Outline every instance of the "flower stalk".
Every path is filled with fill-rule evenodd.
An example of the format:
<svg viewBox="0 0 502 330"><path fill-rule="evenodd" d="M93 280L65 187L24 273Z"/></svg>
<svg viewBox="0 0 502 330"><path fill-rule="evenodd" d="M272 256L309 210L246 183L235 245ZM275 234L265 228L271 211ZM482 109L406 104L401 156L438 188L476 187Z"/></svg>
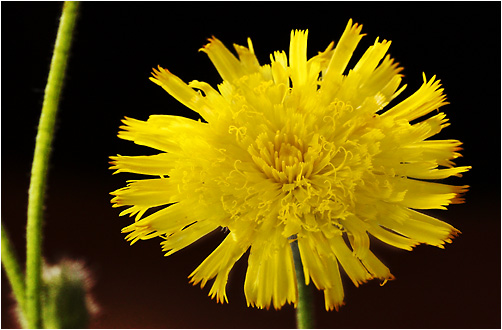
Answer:
<svg viewBox="0 0 502 330"><path fill-rule="evenodd" d="M40 328L42 324L41 317L41 290L42 282L41 278L42 258L42 225L44 196L51 148L54 132L54 126L60 98L74 28L79 6L78 2L69 1L64 3L63 10L58 31L45 92L36 140L30 183L28 204L27 225L26 293L26 316L29 328Z"/></svg>
<svg viewBox="0 0 502 330"><path fill-rule="evenodd" d="M296 310L296 320L298 329L310 329L314 328L313 304L312 295L310 288L306 285L304 272L300 254L298 246L298 242L296 239L290 243L293 253L294 262L298 288L298 304Z"/></svg>

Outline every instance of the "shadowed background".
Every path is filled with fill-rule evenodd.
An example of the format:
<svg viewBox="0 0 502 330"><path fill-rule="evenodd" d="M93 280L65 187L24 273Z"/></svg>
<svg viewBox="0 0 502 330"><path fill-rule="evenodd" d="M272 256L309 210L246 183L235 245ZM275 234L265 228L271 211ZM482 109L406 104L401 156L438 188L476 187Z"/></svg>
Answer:
<svg viewBox="0 0 502 330"><path fill-rule="evenodd" d="M291 29L309 29L308 57L315 55L333 40L338 41L349 18L363 24L364 37L355 53L356 60L378 37L394 41L389 52L405 69L406 97L422 84L422 71L430 78L434 73L442 80L450 105L443 107L452 124L436 138L459 139L464 142L463 158L456 165L472 165L473 169L462 178L448 181L457 184L468 184L467 204L451 206L449 211L428 212L462 230L462 234L443 250L428 246L418 246L413 253L396 249L372 240L372 248L397 278L381 288L377 280L355 288L345 276L346 305L338 312L325 312L322 293L315 293L317 326L325 328L500 328L500 2L425 3L303 2L256 3L84 2L81 7L58 118L48 185L43 247L46 260L51 264L65 257L84 261L94 275L93 296L102 310L91 326L97 328L289 328L295 327L294 310L290 305L279 311L247 308L243 291L247 254L242 258L231 273L227 290L230 304L221 305L207 297L209 286L202 290L189 284L187 277L219 243L226 234L217 233L167 258L163 257L158 240L140 241L131 248L119 231L133 220L118 217L119 210L111 208L109 192L124 186L129 174L112 175L108 167L109 155L141 155L152 151L116 137L120 120L125 116L146 120L150 114L176 114L197 117L148 79L152 68L160 64L187 82L195 79L215 85L222 81L206 55L197 51L213 34L229 47L234 43L246 45L246 38L251 36L260 64L270 63L269 54L276 50L288 50ZM23 261L28 183L36 133L46 80L62 3L2 2L2 67L1 216L20 256ZM2 271L2 328L18 327L13 320L9 285Z"/></svg>

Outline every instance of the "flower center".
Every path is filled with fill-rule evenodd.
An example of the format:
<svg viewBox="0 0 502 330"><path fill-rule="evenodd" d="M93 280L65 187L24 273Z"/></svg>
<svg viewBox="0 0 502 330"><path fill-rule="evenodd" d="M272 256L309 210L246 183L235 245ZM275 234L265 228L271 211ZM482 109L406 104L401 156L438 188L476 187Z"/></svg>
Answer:
<svg viewBox="0 0 502 330"><path fill-rule="evenodd" d="M263 172L266 176L280 183L291 183L302 177L308 177L312 171L312 164L308 164L305 160L305 146L302 140L295 135L288 134L278 131L272 140L269 135L265 133L260 134L253 145L248 148L248 151L251 155L255 163Z"/></svg>
<svg viewBox="0 0 502 330"><path fill-rule="evenodd" d="M278 169L279 167L290 166L297 164L302 161L303 157L303 153L295 146L288 143L282 143L279 148L279 152L275 151L274 156L275 164L275 168Z"/></svg>

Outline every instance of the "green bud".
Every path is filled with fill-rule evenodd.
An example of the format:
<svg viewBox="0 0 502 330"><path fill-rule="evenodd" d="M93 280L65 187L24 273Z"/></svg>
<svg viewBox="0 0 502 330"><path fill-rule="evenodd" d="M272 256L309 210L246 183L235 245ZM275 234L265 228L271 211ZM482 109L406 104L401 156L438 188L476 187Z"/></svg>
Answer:
<svg viewBox="0 0 502 330"><path fill-rule="evenodd" d="M64 260L55 266L45 266L43 276L42 315L44 328L54 329L83 328L88 328L91 317L97 310L97 309L90 296L89 291L91 283L89 273L84 267L82 263L68 260Z"/></svg>

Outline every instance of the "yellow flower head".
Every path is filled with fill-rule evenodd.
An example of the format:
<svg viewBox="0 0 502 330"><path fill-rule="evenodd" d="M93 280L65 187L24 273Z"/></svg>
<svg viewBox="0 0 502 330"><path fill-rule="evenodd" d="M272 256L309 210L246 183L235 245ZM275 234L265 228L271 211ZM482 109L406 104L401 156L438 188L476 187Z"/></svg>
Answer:
<svg viewBox="0 0 502 330"><path fill-rule="evenodd" d="M297 285L290 241L297 239L307 285L311 280L317 288L324 291L326 310L338 309L343 303L344 296L340 272L340 265L356 286L373 278L385 281L394 278L389 270L370 250L369 234L390 245L408 250L421 243L442 247L459 231L448 224L416 211L416 209L445 209L448 204L463 202L459 196L469 187L440 184L434 180L455 176L469 170L469 166L455 167L452 160L458 157L461 143L457 140L428 140L448 125L444 112L423 117L447 103L438 79L424 79L424 83L413 95L387 110L386 105L403 91L401 69L387 54L391 41L376 41L348 73L346 67L362 35L361 26L350 21L335 48L333 42L316 56L307 59L307 31L292 31L288 57L282 50L271 54L271 64L259 65L250 39L247 47L236 45L237 58L214 36L201 50L207 54L223 79L217 90L205 82L193 81L187 84L167 70L159 67L150 79L204 119L197 121L178 116L152 115L147 121L125 118L118 137L161 151L153 156L116 156L111 163L116 172L127 172L151 175L150 179L129 181L127 186L112 193L115 207L130 206L120 214L135 216L135 222L122 230L131 242L161 236L163 249L169 256L219 228L228 229L227 237L190 275L192 283L203 286L210 280L214 279L209 295L219 302L227 301L225 290L229 273L235 263L246 251L250 250L244 289L248 305L264 308L280 308L286 303L297 303ZM146 210L160 206L164 207L144 217Z"/></svg>

